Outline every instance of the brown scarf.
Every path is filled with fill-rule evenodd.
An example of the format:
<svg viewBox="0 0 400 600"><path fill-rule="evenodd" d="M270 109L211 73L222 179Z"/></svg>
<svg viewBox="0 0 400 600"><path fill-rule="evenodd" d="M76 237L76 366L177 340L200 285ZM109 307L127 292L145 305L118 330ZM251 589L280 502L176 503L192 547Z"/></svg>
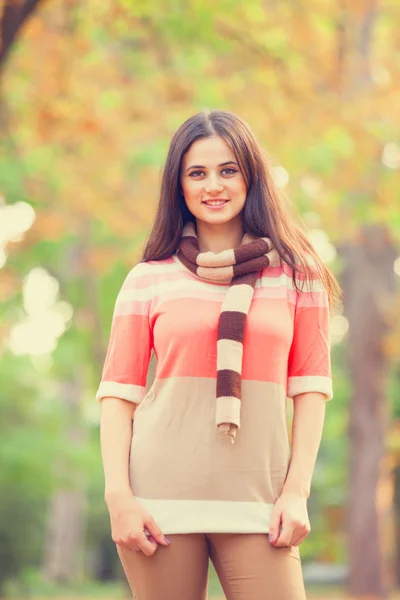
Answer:
<svg viewBox="0 0 400 600"><path fill-rule="evenodd" d="M280 257L269 238L258 238L245 233L239 247L217 253L200 251L194 222L185 224L177 254L182 263L200 278L211 281L230 284L223 301L218 326L217 351L217 392L216 421L219 431L229 436L233 444L236 436L236 429L240 428L241 382L244 332L246 321L259 272L267 266L280 266Z"/></svg>

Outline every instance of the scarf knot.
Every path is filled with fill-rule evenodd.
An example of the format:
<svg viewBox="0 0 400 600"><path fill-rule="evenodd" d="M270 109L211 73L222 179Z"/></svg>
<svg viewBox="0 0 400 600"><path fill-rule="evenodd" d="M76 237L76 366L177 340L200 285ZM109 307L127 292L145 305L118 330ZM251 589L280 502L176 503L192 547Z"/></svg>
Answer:
<svg viewBox="0 0 400 600"><path fill-rule="evenodd" d="M216 424L219 430L230 437L232 444L235 440L236 430L240 428L241 394L243 343L246 322L259 272L267 266L280 266L280 257L271 240L266 237L255 237L245 232L239 247L222 251L218 253L200 251L194 223L190 222L184 226L177 256L185 266L200 278L209 281L230 284L222 304L218 325L217 350Z"/></svg>

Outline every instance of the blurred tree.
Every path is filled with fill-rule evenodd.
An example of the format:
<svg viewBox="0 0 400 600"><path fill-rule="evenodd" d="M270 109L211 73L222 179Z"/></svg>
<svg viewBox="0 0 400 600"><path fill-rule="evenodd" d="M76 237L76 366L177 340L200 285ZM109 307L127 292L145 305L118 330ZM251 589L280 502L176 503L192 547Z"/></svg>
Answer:
<svg viewBox="0 0 400 600"><path fill-rule="evenodd" d="M394 553L393 538L389 532L395 527L390 486L392 464L387 459L386 441L390 412L388 389L391 360L385 349L385 338L393 323L390 319L395 303L395 285L394 262L398 254L398 248L386 225L378 223L362 227L353 239L343 244L341 249L346 267L342 277L345 294L345 312L349 321L348 348L352 387L349 430L350 442L348 529L349 558L350 562L349 591L353 597L385 597L394 586ZM370 95L373 87L373 41L377 26L379 4L374 0L368 0L352 4L343 3L341 17L338 24L340 34L338 55L348 63L340 65L342 77L339 87L346 96L353 99ZM371 178L362 177L349 199L362 196L365 203L365 215L362 221L371 221L377 205L378 164ZM346 71L351 77L342 81ZM379 143L375 149L379 153Z"/></svg>
<svg viewBox="0 0 400 600"><path fill-rule="evenodd" d="M387 540L383 536L388 518L393 529L394 522L391 506L391 495L385 484L388 479L385 442L389 421L389 408L387 393L390 365L384 349L384 340L389 328L389 315L394 303L395 277L393 266L397 253L385 226L371 225L363 229L357 242L341 247L346 266L342 277L345 295L345 313L349 321L348 353L353 395L350 407L350 454L348 531L350 566L349 588L354 597L370 596L385 597L388 589L394 585L393 572L387 563ZM389 548L389 560L393 561L393 548Z"/></svg>
<svg viewBox="0 0 400 600"><path fill-rule="evenodd" d="M18 36L25 22L38 7L42 0L3 0L0 10L0 30L1 34L0 47L0 70L3 64Z"/></svg>

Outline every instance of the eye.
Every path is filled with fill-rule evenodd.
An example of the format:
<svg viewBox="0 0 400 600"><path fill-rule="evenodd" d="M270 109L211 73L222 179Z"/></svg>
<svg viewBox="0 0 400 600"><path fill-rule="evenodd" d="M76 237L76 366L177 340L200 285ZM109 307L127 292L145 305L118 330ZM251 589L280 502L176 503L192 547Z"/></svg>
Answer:
<svg viewBox="0 0 400 600"><path fill-rule="evenodd" d="M230 167L225 167L221 172L221 173L229 176L233 175L238 172L238 170L234 168ZM205 175L205 172L201 170L196 170L198 171L193 171L189 173L189 177L196 178L200 177Z"/></svg>

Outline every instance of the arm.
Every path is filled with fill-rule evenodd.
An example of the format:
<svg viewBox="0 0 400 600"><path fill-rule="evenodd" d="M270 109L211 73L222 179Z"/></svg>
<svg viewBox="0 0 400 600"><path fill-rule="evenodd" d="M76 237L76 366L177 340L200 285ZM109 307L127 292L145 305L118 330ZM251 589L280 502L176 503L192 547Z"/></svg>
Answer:
<svg viewBox="0 0 400 600"><path fill-rule="evenodd" d="M132 425L133 417L137 404L115 397L103 397L101 404L100 431L101 451L105 482L105 499L110 515L112 537L114 542L123 548L132 549L136 547L142 550L148 556L153 554L157 546L157 542L165 545L165 539L161 531L151 517L136 500L131 489L129 479L129 457L132 433ZM145 526L152 535L147 539L143 532Z"/></svg>
<svg viewBox="0 0 400 600"><path fill-rule="evenodd" d="M105 479L105 495L119 491L131 492L129 482L129 455L132 432L132 422L135 409L146 394L146 382L152 346L152 337L149 321L149 316L152 294L151 284L146 287L143 283L143 265L138 265L130 271L124 281L116 299L112 318L110 335L100 383L96 395L97 400L101 403L100 431L102 456Z"/></svg>
<svg viewBox="0 0 400 600"><path fill-rule="evenodd" d="M152 517L134 498L129 484L129 457L132 429L132 418L137 405L131 402L115 397L103 397L101 405L100 433L102 457L105 479L105 498L110 515L112 537L113 541L121 547L129 550L136 549L142 550L145 555L150 556L156 551L158 543L165 546L170 544ZM151 535L148 540L144 532L145 527Z"/></svg>
<svg viewBox="0 0 400 600"><path fill-rule="evenodd" d="M148 557L154 553L158 543L168 544L161 531L150 514L146 511L134 497L130 487L129 472L129 457L131 444L133 416L137 406L146 394L146 380L152 346L152 338L149 322L149 314L151 299L151 286L146 286L142 279L143 266L132 269L124 282L116 301L112 320L110 338L100 384L95 397L101 404L100 431L101 450L105 481L105 498L110 514L112 540L122 548L142 550ZM146 539L145 528L152 535Z"/></svg>
<svg viewBox="0 0 400 600"><path fill-rule="evenodd" d="M325 415L326 397L322 392L307 392L296 395L293 399L294 406L292 430L292 453L288 473L281 493L274 506L270 526L270 542L277 546L299 546L311 531L307 508L307 500L310 494L312 476L321 439Z"/></svg>
<svg viewBox="0 0 400 600"><path fill-rule="evenodd" d="M270 542L277 546L299 545L311 530L307 509L307 500L310 494L312 476L321 439L325 414L326 402L333 398L330 358L329 331L329 310L327 294L320 281L313 281L311 288L296 294L296 302L294 313L293 338L288 359L288 375L287 396L293 398L292 453L289 468L280 496L275 502L270 521Z"/></svg>
<svg viewBox="0 0 400 600"><path fill-rule="evenodd" d="M289 469L282 492L282 494L293 493L307 499L310 495L311 481L317 455L321 440L325 415L326 399L323 394L316 392L310 392L296 395L293 399L294 408L292 430L292 454Z"/></svg>
<svg viewBox="0 0 400 600"><path fill-rule="evenodd" d="M106 502L111 499L117 494L131 494L128 469L130 448L132 432L132 420L137 405L133 403L114 397L104 397L101 403L100 432L101 451L105 482L105 498Z"/></svg>

